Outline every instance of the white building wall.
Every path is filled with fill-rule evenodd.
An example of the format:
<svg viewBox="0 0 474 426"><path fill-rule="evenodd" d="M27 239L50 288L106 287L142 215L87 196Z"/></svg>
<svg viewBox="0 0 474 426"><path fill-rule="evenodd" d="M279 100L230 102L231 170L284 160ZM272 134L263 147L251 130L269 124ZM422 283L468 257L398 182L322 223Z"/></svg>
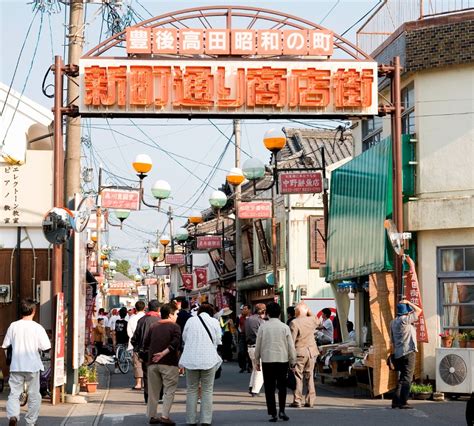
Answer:
<svg viewBox="0 0 474 426"><path fill-rule="evenodd" d="M429 339L429 343L423 343L424 369L422 377L429 375L431 379L435 379L435 348L441 346L439 335L440 331L439 298L439 285L437 275L437 248L440 247L458 245L470 245L474 244L474 228L467 229L425 231L417 233L418 251L418 276L422 292L422 299Z"/></svg>

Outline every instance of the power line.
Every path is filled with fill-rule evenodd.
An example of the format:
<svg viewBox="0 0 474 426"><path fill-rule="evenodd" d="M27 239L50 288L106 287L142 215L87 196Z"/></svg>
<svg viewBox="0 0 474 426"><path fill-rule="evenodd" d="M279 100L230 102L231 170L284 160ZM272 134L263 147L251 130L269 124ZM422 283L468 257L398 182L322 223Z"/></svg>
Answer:
<svg viewBox="0 0 474 426"><path fill-rule="evenodd" d="M235 141L232 140L232 135L229 137L222 132L209 118L208 120L212 125L213 127L217 129L219 133L220 133L225 137L235 146ZM246 151L241 148L240 147L240 151L247 155L250 159L251 157L251 155L246 152Z"/></svg>
<svg viewBox="0 0 474 426"><path fill-rule="evenodd" d="M342 37L364 19L374 10L385 0L379 0L377 4L376 4L364 15L357 21L340 35Z"/></svg>
<svg viewBox="0 0 474 426"><path fill-rule="evenodd" d="M331 13L336 7L340 2L340 0L337 0L335 4L333 6L321 20L319 23L321 25Z"/></svg>

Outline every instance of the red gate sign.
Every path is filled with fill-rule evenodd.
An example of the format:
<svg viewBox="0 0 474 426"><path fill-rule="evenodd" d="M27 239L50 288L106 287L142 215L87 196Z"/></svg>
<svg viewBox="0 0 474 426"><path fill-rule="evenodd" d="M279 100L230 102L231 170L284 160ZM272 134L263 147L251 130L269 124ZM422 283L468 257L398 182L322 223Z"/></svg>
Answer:
<svg viewBox="0 0 474 426"><path fill-rule="evenodd" d="M101 207L106 208L116 209L139 210L140 199L140 195L139 190L113 189L111 188L106 188L101 191L101 197L102 203Z"/></svg>
<svg viewBox="0 0 474 426"><path fill-rule="evenodd" d="M197 239L197 249L201 250L202 249L210 249L221 248L222 246L222 237L220 236L198 236Z"/></svg>
<svg viewBox="0 0 474 426"><path fill-rule="evenodd" d="M183 285L186 290L192 290L193 288L193 276L192 274L184 273L181 275L182 279Z"/></svg>
<svg viewBox="0 0 474 426"><path fill-rule="evenodd" d="M320 172L303 172L299 173L284 173L280 174L280 193L283 194L320 193L323 191L323 187L322 176Z"/></svg>
<svg viewBox="0 0 474 426"><path fill-rule="evenodd" d="M421 295L414 262L409 256L406 256L406 260L409 266L409 270L406 274L405 279L405 296L407 300L416 305L422 309ZM418 316L418 320L415 324L416 329L417 333L417 342L423 342L428 343L428 331L426 327L425 317L422 311Z"/></svg>
<svg viewBox="0 0 474 426"><path fill-rule="evenodd" d="M195 268L194 271L196 278L197 287L200 288L206 285L207 283L207 268Z"/></svg>
<svg viewBox="0 0 474 426"><path fill-rule="evenodd" d="M238 217L241 219L263 219L272 217L272 206L270 201L265 201L261 202L244 202L240 203L238 213Z"/></svg>
<svg viewBox="0 0 474 426"><path fill-rule="evenodd" d="M166 254L165 259L165 263L168 264L179 264L177 265L185 264L185 255L183 254Z"/></svg>

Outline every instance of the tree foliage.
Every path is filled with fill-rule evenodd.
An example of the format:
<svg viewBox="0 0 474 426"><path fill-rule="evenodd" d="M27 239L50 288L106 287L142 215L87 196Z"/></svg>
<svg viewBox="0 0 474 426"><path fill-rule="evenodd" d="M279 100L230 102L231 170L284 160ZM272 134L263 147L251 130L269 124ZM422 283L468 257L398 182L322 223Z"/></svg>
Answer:
<svg viewBox="0 0 474 426"><path fill-rule="evenodd" d="M131 265L129 261L125 259L124 260L120 260L116 262L117 264L116 270L121 273L130 278L132 278L132 276L129 272Z"/></svg>

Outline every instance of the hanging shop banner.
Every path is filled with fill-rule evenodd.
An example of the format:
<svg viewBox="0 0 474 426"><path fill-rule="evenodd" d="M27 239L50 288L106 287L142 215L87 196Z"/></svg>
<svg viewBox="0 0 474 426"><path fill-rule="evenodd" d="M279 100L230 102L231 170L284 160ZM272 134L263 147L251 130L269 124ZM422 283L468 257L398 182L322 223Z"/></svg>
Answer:
<svg viewBox="0 0 474 426"><path fill-rule="evenodd" d="M414 261L407 255L405 259L409 266L409 270L406 274L404 279L405 283L405 296L407 300L414 304L418 306L422 309L422 305L421 294ZM417 333L417 342L423 342L428 343L428 332L423 311L418 317L418 320L415 324L416 329Z"/></svg>
<svg viewBox="0 0 474 426"><path fill-rule="evenodd" d="M270 201L262 201L260 202L242 202L239 204L238 215L239 219L263 219L272 217L272 206Z"/></svg>
<svg viewBox="0 0 474 426"><path fill-rule="evenodd" d="M281 194L297 194L308 193L312 194L317 193L321 193L323 190L322 174L319 172L302 172L300 173L281 173L279 177L280 191Z"/></svg>
<svg viewBox="0 0 474 426"><path fill-rule="evenodd" d="M207 268L195 268L194 271L196 278L197 287L200 288L206 285L207 283Z"/></svg>
<svg viewBox="0 0 474 426"><path fill-rule="evenodd" d="M101 191L101 208L121 209L134 210L139 210L140 202L140 194L139 190L121 189L110 188L106 188Z"/></svg>
<svg viewBox="0 0 474 426"><path fill-rule="evenodd" d="M165 258L165 262L166 264L171 265L175 264L180 265L185 264L185 255L183 254L166 254Z"/></svg>
<svg viewBox="0 0 474 426"><path fill-rule="evenodd" d="M220 236L198 236L197 239L197 249L200 250L212 249L221 248L222 246L222 237Z"/></svg>
<svg viewBox="0 0 474 426"><path fill-rule="evenodd" d="M319 61L309 60L287 61L229 59L225 61L198 59L121 59L96 57L80 59L80 114L86 117L109 115L117 116L166 117L208 117L265 116L269 115L306 117L310 116L373 115L378 114L377 95L377 63L369 61Z"/></svg>
<svg viewBox="0 0 474 426"><path fill-rule="evenodd" d="M170 274L170 267L166 266L161 266L155 265L153 269L154 270L154 274L158 276L169 276Z"/></svg>
<svg viewBox="0 0 474 426"><path fill-rule="evenodd" d="M181 274L181 276L184 288L187 290L192 290L193 288L193 276L192 274L184 273L185 274Z"/></svg>
<svg viewBox="0 0 474 426"><path fill-rule="evenodd" d="M55 350L54 357L54 379L53 377L54 387L62 386L65 382L65 370L64 366L65 360L65 338L64 315L64 293L61 292L56 295L56 305L55 328L55 342L54 346Z"/></svg>

